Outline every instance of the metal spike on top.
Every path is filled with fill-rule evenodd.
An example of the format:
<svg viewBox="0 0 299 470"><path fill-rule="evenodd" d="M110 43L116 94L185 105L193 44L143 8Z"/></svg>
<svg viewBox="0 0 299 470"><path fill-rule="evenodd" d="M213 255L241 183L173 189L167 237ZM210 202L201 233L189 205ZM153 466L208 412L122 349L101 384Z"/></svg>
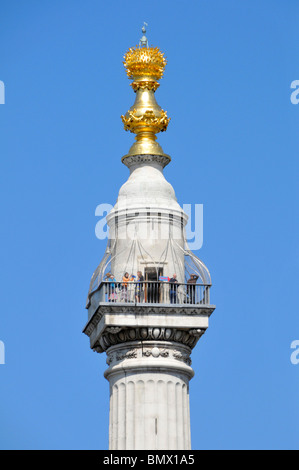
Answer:
<svg viewBox="0 0 299 470"><path fill-rule="evenodd" d="M149 47L148 42L148 40L146 36L145 35L146 31L146 27L144 27L149 25L145 22L144 23L144 24L142 28L142 31L143 35L139 42L139 46L142 47L147 47L147 48Z"/></svg>

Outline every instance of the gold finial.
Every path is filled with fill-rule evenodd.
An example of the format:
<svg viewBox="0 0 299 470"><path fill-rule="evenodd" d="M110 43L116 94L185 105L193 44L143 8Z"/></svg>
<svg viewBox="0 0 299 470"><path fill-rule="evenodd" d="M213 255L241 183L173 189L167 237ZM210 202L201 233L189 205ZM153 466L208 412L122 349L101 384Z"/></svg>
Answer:
<svg viewBox="0 0 299 470"><path fill-rule="evenodd" d="M124 155L123 159L129 156L146 154L167 156L170 159L169 155L165 155L161 147L156 141L156 133L166 131L170 118L167 117L167 113L157 104L154 93L159 86L158 80L162 79L166 63L167 63L163 53L156 47L149 47L147 38L145 37L146 30L144 25L142 29L143 34L138 46L130 48L124 57L124 65L127 72L128 78L133 80L131 85L136 95L135 103L124 116L121 116L125 130L136 134L136 141L131 148L128 155Z"/></svg>

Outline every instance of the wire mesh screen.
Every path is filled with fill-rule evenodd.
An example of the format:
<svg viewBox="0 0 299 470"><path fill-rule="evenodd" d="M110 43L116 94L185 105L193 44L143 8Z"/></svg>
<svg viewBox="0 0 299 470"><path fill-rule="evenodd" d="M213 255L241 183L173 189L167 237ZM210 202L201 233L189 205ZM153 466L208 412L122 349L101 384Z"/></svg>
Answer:
<svg viewBox="0 0 299 470"><path fill-rule="evenodd" d="M128 273L130 277L134 279L138 271L141 271L143 276L149 270L155 274L155 280L169 280L176 273L181 283L202 284L209 286L211 285L211 279L209 271L205 265L189 248L185 238L182 244L171 238L165 241L165 244L161 246L160 252L158 257L151 254L149 249L144 247L144 243L135 238L129 241L124 249L118 251L118 240L109 240L102 260L92 276L88 292L87 305L92 294L100 286L102 282L107 281L111 276L114 277L116 272L120 273L115 280L120 283L124 274Z"/></svg>

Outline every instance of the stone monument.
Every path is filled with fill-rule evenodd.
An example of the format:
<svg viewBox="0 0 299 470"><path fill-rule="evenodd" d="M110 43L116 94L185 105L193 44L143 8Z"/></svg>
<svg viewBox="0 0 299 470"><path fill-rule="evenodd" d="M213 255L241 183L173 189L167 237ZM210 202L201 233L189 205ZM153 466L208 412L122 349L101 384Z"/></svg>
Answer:
<svg viewBox="0 0 299 470"><path fill-rule="evenodd" d="M129 151L121 160L130 171L130 176L120 189L116 204L107 217L109 229L109 239L104 257L92 277L87 300L88 320L83 330L90 340L90 348L99 353L106 353L108 367L104 374L110 385L109 450L135 449L152 450L191 450L189 396L189 382L194 374L191 364L191 351L208 328L210 316L215 308L210 302L211 277L208 270L202 261L189 249L185 233L187 216L178 203L173 189L163 176L163 168L170 163L171 159L158 144L156 134L165 131L170 120L165 112L158 104L155 97L166 63L165 55L156 47L149 47L144 28L143 35L138 46L130 48L124 57L124 65L136 96L134 104L122 118L125 130L135 133L136 139Z"/></svg>

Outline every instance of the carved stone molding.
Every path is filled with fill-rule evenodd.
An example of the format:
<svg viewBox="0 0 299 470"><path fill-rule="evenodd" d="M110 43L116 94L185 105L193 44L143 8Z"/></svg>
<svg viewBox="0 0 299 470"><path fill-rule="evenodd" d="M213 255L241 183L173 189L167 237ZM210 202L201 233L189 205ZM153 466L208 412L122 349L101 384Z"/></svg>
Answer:
<svg viewBox="0 0 299 470"><path fill-rule="evenodd" d="M132 165L136 164L143 163L149 163L156 162L162 166L164 168L170 161L170 157L161 155L151 155L146 154L142 155L137 155L129 156L125 158L124 157L122 161L129 169Z"/></svg>
<svg viewBox="0 0 299 470"><path fill-rule="evenodd" d="M137 358L137 351L135 348L134 350L130 350L124 353L120 353L116 354L116 360L119 361L126 359L132 359Z"/></svg>
<svg viewBox="0 0 299 470"><path fill-rule="evenodd" d="M200 337L204 334L205 330L182 330L174 328L141 328L121 329L117 328L115 329L107 328L101 337L99 341L95 344L93 349L97 352L102 352L115 345L135 341L167 341L180 343L187 346L191 349L195 346Z"/></svg>
<svg viewBox="0 0 299 470"><path fill-rule="evenodd" d="M122 329L121 327L108 327L107 329L106 327L106 332L113 334L115 334L119 333Z"/></svg>
<svg viewBox="0 0 299 470"><path fill-rule="evenodd" d="M185 345L179 345L176 343L160 342L161 346L155 341L150 341L146 343L135 343L133 342L126 344L115 345L107 350L107 357L106 362L110 368L119 367L120 364L124 362L123 367L131 367L131 360L136 359L138 363L138 367L148 367L148 363L147 360L151 360L151 368L156 360L158 366L168 367L178 362L183 363L190 367L191 363L190 355L191 353L191 348Z"/></svg>
<svg viewBox="0 0 299 470"><path fill-rule="evenodd" d="M210 316L214 310L214 306L196 305L191 306L185 305L181 305L177 306L173 305L156 305L146 304L136 305L132 303L129 307L132 314L137 315L159 314L167 311L168 315L175 314L186 315L190 316L194 315ZM128 304L121 305L119 304L100 305L88 322L83 331L89 337L94 328L105 314L128 314Z"/></svg>
<svg viewBox="0 0 299 470"><path fill-rule="evenodd" d="M154 348L143 350L142 355L145 357L151 357L149 356L156 357L169 357L169 351L165 349L159 349L158 347L154 347Z"/></svg>
<svg viewBox="0 0 299 470"><path fill-rule="evenodd" d="M182 352L174 350L173 353L173 357L176 359L180 360L184 362L188 365L190 366L192 361L191 360L188 354L183 354Z"/></svg>
<svg viewBox="0 0 299 470"><path fill-rule="evenodd" d="M103 316L103 313L101 309L97 309L96 311L83 330L84 333L88 336L90 336L92 333L94 329L100 321Z"/></svg>

